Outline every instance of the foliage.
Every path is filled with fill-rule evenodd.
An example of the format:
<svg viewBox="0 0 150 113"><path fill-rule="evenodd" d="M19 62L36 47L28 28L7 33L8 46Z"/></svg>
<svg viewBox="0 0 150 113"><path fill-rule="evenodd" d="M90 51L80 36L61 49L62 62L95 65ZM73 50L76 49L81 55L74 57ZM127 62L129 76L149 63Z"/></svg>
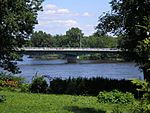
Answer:
<svg viewBox="0 0 150 113"><path fill-rule="evenodd" d="M105 35L104 36L100 35L102 36L93 35L88 37L83 37L82 42L82 47L89 48L117 48L118 44L118 39L119 38Z"/></svg>
<svg viewBox="0 0 150 113"><path fill-rule="evenodd" d="M82 31L78 28L72 28L67 31L66 32L67 42L67 46L70 47L80 47L81 45L80 46L83 35Z"/></svg>
<svg viewBox="0 0 150 113"><path fill-rule="evenodd" d="M1 72L0 75L0 87L4 88L5 87L15 88L19 88L22 83L23 83L24 79L24 78L11 75L12 74L8 74Z"/></svg>
<svg viewBox="0 0 150 113"><path fill-rule="evenodd" d="M135 83L138 87L139 86L141 87L136 90L141 91L145 92L144 93L143 97L142 97L140 101L139 99L139 102L135 104L131 110L133 113L149 113L150 111L150 83L146 81L134 80L132 81L134 85Z"/></svg>
<svg viewBox="0 0 150 113"><path fill-rule="evenodd" d="M144 94L139 103L136 104L132 109L133 113L149 113L150 111L150 83L145 80L144 81L136 80L131 81L138 86L140 87L136 90L144 92ZM148 38L147 38L141 41L139 41L139 44L137 48L138 48L138 51L142 51L142 53L139 52L139 56L142 56L143 53L146 54L146 58L147 57L145 62L143 64L144 66L142 67L146 67L147 70L145 71L150 72L150 37ZM150 24L148 24L149 26L146 27L142 26L138 26L140 27L144 27L145 31L146 30L150 29L150 25ZM150 74L148 75L146 76L150 76ZM149 81L150 79L146 79Z"/></svg>
<svg viewBox="0 0 150 113"><path fill-rule="evenodd" d="M53 42L54 42L51 35L50 34L46 34L46 33L41 31L37 32L37 31L33 33L31 37L31 41L33 45L31 46L36 47L52 47L53 46Z"/></svg>
<svg viewBox="0 0 150 113"><path fill-rule="evenodd" d="M110 92L103 91L105 92L100 92L98 96L97 95L98 101L98 102L102 103L106 103L121 104L130 104L134 103L135 100L133 95L132 94L127 92L125 93L120 92L116 90L114 90Z"/></svg>
<svg viewBox="0 0 150 113"><path fill-rule="evenodd" d="M57 35L53 36L42 31L36 32L33 33L31 37L31 38L28 43L32 43L28 45L30 45L34 47L80 47L80 45L84 48L116 48L118 45L118 39L117 37L107 36L99 36L95 35L89 36L83 36L83 35L82 31L78 28L72 28L67 31L66 30L66 35Z"/></svg>
<svg viewBox="0 0 150 113"><path fill-rule="evenodd" d="M46 79L45 81L43 76L38 76L40 77L36 76L35 75L34 80L33 78L31 85L30 83L29 91L33 93L46 93L47 91L48 83L47 85Z"/></svg>
<svg viewBox="0 0 150 113"><path fill-rule="evenodd" d="M24 92L29 92L30 84L21 84L20 88L21 90L19 91Z"/></svg>
<svg viewBox="0 0 150 113"><path fill-rule="evenodd" d="M115 61L119 60L117 61L123 61L124 60L118 52L118 54L116 53L94 53L96 54L92 53L94 54L81 55L80 58L80 60L98 60L95 62L102 62L104 60L106 62Z"/></svg>
<svg viewBox="0 0 150 113"><path fill-rule="evenodd" d="M38 11L42 9L41 4L44 1L42 0L0 0L0 9L1 7L0 14L0 41L0 67L2 67L4 69L14 73L19 73L18 68L15 61L19 59L19 55L18 54L15 50L19 47L22 47L26 41L25 40L29 37L33 30L35 24L37 24L37 17Z"/></svg>
<svg viewBox="0 0 150 113"><path fill-rule="evenodd" d="M18 82L16 81L11 80L7 80L2 82L2 86L7 87L17 87L18 86Z"/></svg>
<svg viewBox="0 0 150 113"><path fill-rule="evenodd" d="M0 95L0 103L6 101L6 97L4 95Z"/></svg>
<svg viewBox="0 0 150 113"><path fill-rule="evenodd" d="M112 113L124 113L122 109L122 107L125 107L123 106L119 107L121 106L117 105L113 108Z"/></svg>
<svg viewBox="0 0 150 113"><path fill-rule="evenodd" d="M133 105L131 109L130 108L131 113L149 113L150 111L150 94L144 94L142 99L140 100L138 100L140 101L134 104Z"/></svg>
<svg viewBox="0 0 150 113"><path fill-rule="evenodd" d="M149 4L150 6L150 1L148 0L111 0L110 4L112 9L111 8L111 12L104 13L103 15L99 17L99 23L97 27L97 34L100 34L113 33L122 37L122 41L120 41L120 46L124 52L125 53L124 56L125 57L130 60L135 61L143 71L144 75L144 78L150 81L150 71L147 71L148 67L144 65L148 63L150 64L148 59L149 57L147 53L148 53L148 51L144 51L141 47L141 49L137 49L140 44L140 42L144 40L150 36L150 9Z"/></svg>
<svg viewBox="0 0 150 113"><path fill-rule="evenodd" d="M99 77L94 78L83 78L79 77L77 78L70 78L63 80L65 79L57 78L53 79L50 83L50 93L61 94L66 94L83 95L93 95L97 96L98 95L100 91L111 91L115 89L116 89L123 92L130 92L134 94L136 98L137 96L138 98L138 94L136 90L137 87L130 82L131 81L125 80L119 80L103 78Z"/></svg>
<svg viewBox="0 0 150 113"><path fill-rule="evenodd" d="M132 83L139 87L139 88L136 89L136 90L145 92L150 93L150 83L146 81L147 80L142 81L138 79L135 79L131 81Z"/></svg>
<svg viewBox="0 0 150 113"><path fill-rule="evenodd" d="M137 46L138 56L143 57L144 57L144 60L143 59L141 60L139 59L140 68L143 68L144 69L144 73L148 73L147 74L145 79L150 82L150 37L146 38L144 40L140 41L139 40L139 45ZM144 53L144 56L143 55Z"/></svg>

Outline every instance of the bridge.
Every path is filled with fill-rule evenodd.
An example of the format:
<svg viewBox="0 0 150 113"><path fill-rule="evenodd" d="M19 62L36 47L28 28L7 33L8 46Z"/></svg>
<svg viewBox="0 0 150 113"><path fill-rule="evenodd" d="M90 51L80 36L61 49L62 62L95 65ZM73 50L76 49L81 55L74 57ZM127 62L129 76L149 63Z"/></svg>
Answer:
<svg viewBox="0 0 150 113"><path fill-rule="evenodd" d="M24 48L20 48L16 49L16 51L21 52L24 54L30 54L28 55L33 54L65 54L67 57L67 61L70 62L76 62L78 54L79 55L84 54L99 53L117 53L121 52L121 49L113 48L57 48L41 47L22 47Z"/></svg>
<svg viewBox="0 0 150 113"><path fill-rule="evenodd" d="M92 52L99 52L97 53L102 52L114 52L112 53L117 52L121 52L121 49L113 48L56 48L42 47L23 47L25 48L21 48L17 49L17 51L32 52L89 52L87 53Z"/></svg>

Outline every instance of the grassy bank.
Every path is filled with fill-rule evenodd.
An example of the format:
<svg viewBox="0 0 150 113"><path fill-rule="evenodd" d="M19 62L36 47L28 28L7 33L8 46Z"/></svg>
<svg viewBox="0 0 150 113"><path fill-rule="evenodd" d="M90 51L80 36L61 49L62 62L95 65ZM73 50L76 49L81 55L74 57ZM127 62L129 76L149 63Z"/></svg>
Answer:
<svg viewBox="0 0 150 113"><path fill-rule="evenodd" d="M106 104L101 104L97 102L97 98L96 97L86 96L78 96L62 95L58 95L50 94L52 95L42 94L37 94L23 93L4 91L0 91L0 94L6 96L6 100L4 103L0 103L0 113L105 113L105 111L113 111L111 110L115 107L114 105Z"/></svg>

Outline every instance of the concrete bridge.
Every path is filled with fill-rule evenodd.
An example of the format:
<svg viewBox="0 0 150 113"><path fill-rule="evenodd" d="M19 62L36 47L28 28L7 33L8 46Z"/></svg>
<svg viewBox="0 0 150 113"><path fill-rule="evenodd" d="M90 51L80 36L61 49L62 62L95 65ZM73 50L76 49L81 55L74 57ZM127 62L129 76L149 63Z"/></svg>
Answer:
<svg viewBox="0 0 150 113"><path fill-rule="evenodd" d="M28 55L35 54L65 54L67 57L67 61L70 62L76 62L77 58L78 55L85 54L100 53L116 53L121 52L121 50L116 48L57 48L41 47L22 47L24 48L20 48L15 51L22 52L24 53L22 54L30 54Z"/></svg>
<svg viewBox="0 0 150 113"><path fill-rule="evenodd" d="M20 48L16 51L32 52L86 52L90 53L91 52L95 52L99 53L100 52L114 52L112 53L117 52L121 52L121 50L116 48L56 48L42 47L23 47L25 48Z"/></svg>

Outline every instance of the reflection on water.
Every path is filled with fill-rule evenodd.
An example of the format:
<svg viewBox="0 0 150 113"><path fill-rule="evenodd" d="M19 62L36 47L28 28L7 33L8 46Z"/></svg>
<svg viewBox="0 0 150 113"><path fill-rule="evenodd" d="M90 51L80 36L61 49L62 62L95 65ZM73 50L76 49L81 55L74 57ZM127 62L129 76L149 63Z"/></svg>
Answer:
<svg viewBox="0 0 150 113"><path fill-rule="evenodd" d="M74 77L96 77L98 76L106 78L123 79L138 78L142 79L142 74L138 69L133 63L102 63L98 64L92 63L88 63L88 64L82 61L82 63L74 64L67 64L66 60L45 60L33 59L29 58L26 56L24 56L23 61L24 62L18 62L18 66L19 66L22 72L21 75L29 80L31 80L32 76L36 74L37 73L40 75L48 75L52 77L59 77L63 78ZM90 61L85 61L88 62L92 62Z"/></svg>

